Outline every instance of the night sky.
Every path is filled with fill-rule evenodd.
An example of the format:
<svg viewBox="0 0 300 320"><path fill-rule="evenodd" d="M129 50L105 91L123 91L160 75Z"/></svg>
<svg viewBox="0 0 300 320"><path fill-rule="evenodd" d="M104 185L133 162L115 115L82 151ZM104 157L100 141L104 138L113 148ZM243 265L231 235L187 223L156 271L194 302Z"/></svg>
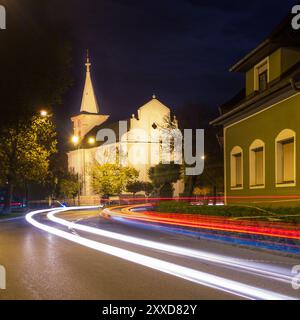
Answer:
<svg viewBox="0 0 300 320"><path fill-rule="evenodd" d="M29 4L25 11L28 19L33 23L51 24L61 28L72 47L72 57L74 83L66 95L58 113L59 125L62 134L70 133L70 126L66 125L71 114L79 112L85 74L85 50L89 47L92 65L92 77L102 113L109 114L115 119L127 118L140 106L149 100L154 92L164 104L175 110L189 103L200 104L207 113L207 121L211 120L217 113L218 106L230 98L243 87L243 76L227 72L229 67L265 38L290 10L295 1L254 0L250 1L176 0L154 0L150 1L136 0L39 0L39 9L32 10ZM25 0L19 5L27 4Z"/></svg>

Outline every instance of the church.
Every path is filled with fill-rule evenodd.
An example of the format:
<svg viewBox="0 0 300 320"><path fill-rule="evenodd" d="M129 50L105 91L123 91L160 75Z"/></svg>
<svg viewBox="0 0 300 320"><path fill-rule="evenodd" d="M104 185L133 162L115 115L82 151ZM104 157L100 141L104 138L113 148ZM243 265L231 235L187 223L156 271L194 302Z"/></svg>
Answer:
<svg viewBox="0 0 300 320"><path fill-rule="evenodd" d="M74 134L72 140L74 144L74 149L68 152L68 170L79 175L80 179L80 204L87 204L97 203L99 197L94 192L91 186L90 168L96 161L101 164L103 162L100 155L109 153L112 147L119 149L125 145L127 165L134 167L139 173L138 181L145 182L149 182L148 171L150 167L158 164L161 160L161 155L150 157L150 155L153 150L159 151L165 148L161 148L161 140L157 138L157 132L171 130L165 127L168 120L172 123L172 128L178 129L178 123L175 116L171 116L171 110L157 99L154 94L151 100L137 109L136 114L132 114L128 119L118 122L109 122L109 115L102 115L95 93L91 75L91 65L89 57L87 57L86 65L86 76L80 110L79 114L72 117L73 129ZM117 140L110 144L106 141L98 141L99 132L107 132L107 131L115 133ZM184 187L183 178L173 185L174 191L174 196L179 196L183 191ZM125 126L126 130L121 132L121 128ZM174 154L170 157L174 160Z"/></svg>

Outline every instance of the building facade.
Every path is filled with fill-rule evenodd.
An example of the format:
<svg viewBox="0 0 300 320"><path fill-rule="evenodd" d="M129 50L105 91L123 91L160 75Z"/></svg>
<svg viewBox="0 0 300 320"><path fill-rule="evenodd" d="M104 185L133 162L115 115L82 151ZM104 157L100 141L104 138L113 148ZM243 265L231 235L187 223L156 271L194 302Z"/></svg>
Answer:
<svg viewBox="0 0 300 320"><path fill-rule="evenodd" d="M293 203L298 200L296 196L300 194L300 92L299 88L300 78L300 49L299 34L291 29L291 17L287 17L271 34L267 39L232 67L230 71L241 72L245 75L245 89L227 103L220 107L220 116L210 124L223 126L224 162L225 170L225 195L227 203L241 202L282 204Z"/></svg>
<svg viewBox="0 0 300 320"><path fill-rule="evenodd" d="M171 110L161 102L153 95L152 99L137 110L136 114L132 114L131 118L125 120L121 122L109 122L109 115L102 115L96 98L90 73L91 64L87 57L86 68L86 77L81 106L79 114L72 117L73 128L76 145L74 149L68 152L68 164L69 170L79 175L81 182L81 203L91 203L93 198L98 199L93 190L91 184L90 168L95 163L105 163L114 148L119 152L121 151L124 156L124 164L135 168L139 173L139 181L149 182L148 173L149 168L159 163L162 159L163 153L159 132L169 130L166 124L171 123L173 128L178 128L176 117L171 115ZM175 197L183 192L184 186L183 179L173 185ZM113 133L116 141L110 142L102 138ZM174 154L172 154L172 160L174 160Z"/></svg>

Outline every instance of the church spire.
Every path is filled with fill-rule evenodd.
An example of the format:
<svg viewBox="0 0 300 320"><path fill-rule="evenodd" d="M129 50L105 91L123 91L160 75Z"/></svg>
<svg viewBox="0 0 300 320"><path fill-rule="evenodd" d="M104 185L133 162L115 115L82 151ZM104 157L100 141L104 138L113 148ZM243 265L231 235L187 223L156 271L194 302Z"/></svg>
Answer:
<svg viewBox="0 0 300 320"><path fill-rule="evenodd" d="M89 52L87 49L87 56L85 65L86 67L86 77L82 100L81 104L81 108L80 111L94 114L98 114L99 112L99 108L94 91L94 90L91 78L90 71L91 64L90 61Z"/></svg>
<svg viewBox="0 0 300 320"><path fill-rule="evenodd" d="M85 66L86 64L86 72L90 72L90 67L91 65L89 57L89 49L87 49L87 58Z"/></svg>

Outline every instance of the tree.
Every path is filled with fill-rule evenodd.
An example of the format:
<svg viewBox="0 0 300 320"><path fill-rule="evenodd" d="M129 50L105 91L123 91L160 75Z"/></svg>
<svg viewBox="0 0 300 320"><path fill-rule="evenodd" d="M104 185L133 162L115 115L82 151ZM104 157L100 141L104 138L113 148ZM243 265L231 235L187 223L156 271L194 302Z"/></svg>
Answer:
<svg viewBox="0 0 300 320"><path fill-rule="evenodd" d="M153 184L149 182L145 182L143 183L143 187L142 191L144 191L146 196L150 196L153 191Z"/></svg>
<svg viewBox="0 0 300 320"><path fill-rule="evenodd" d="M122 192L126 190L127 185L133 182L137 179L138 175L138 171L136 169L129 167L123 167L118 164L111 164L107 163L102 165L96 164L92 167L91 171L92 183L92 187L95 193L104 196L118 195L122 193Z"/></svg>
<svg viewBox="0 0 300 320"><path fill-rule="evenodd" d="M52 155L50 159L49 168L49 173L47 177L47 180L45 184L45 189L41 190L42 196L45 195L49 196L49 195L53 198L57 198L62 196L59 188L61 180L65 179L69 180L70 179L78 181L78 175L73 172L70 172L68 166L68 161L67 154L62 150L58 150L58 152Z"/></svg>
<svg viewBox="0 0 300 320"><path fill-rule="evenodd" d="M50 157L57 151L56 146L57 144L55 128L50 116L44 117L35 115L28 121L19 121L18 126L4 127L1 128L2 136L0 140L0 174L1 180L5 182L7 189L3 211L10 212L11 208L11 203L13 191L15 186L20 185L24 186L27 195L27 189L28 183L34 181L45 182L49 171L49 165Z"/></svg>
<svg viewBox="0 0 300 320"><path fill-rule="evenodd" d="M59 194L61 196L65 199L71 199L69 198L75 199L79 192L79 186L78 175L70 172L68 172L63 178L59 180L58 184Z"/></svg>
<svg viewBox="0 0 300 320"><path fill-rule="evenodd" d="M160 196L164 198L169 198L173 197L173 196L174 189L171 183L165 183L160 190Z"/></svg>
<svg viewBox="0 0 300 320"><path fill-rule="evenodd" d="M144 191L146 196L148 196L152 193L153 189L153 187L152 183L148 182L134 181L127 185L127 191L133 193L134 196L137 192Z"/></svg>
<svg viewBox="0 0 300 320"><path fill-rule="evenodd" d="M211 188L207 187L204 187L202 188L198 186L194 188L193 193L194 195L199 196L206 196L210 194L211 192Z"/></svg>
<svg viewBox="0 0 300 320"><path fill-rule="evenodd" d="M163 190L168 189L168 194L170 194L170 185L177 182L179 180L180 180L182 174L182 170L181 165L172 162L169 164L163 164L161 163L149 169L148 174L151 181L157 194L160 195ZM173 191L172 191L170 196L174 195L173 194Z"/></svg>
<svg viewBox="0 0 300 320"><path fill-rule="evenodd" d="M139 192L142 191L143 191L144 187L144 183L139 181L135 181L128 183L126 188L128 192L132 193L134 195Z"/></svg>
<svg viewBox="0 0 300 320"><path fill-rule="evenodd" d="M6 4L12 9L7 11L10 25L5 32L1 33L0 50L1 54L0 65L1 74L0 81L1 102L0 107L0 132L1 140L0 179L6 188L4 210L9 213L13 189L16 184L33 180L42 179L47 176L50 155L52 151L47 142L43 141L40 135L42 132L41 128L33 128L39 125L34 118L40 108L47 108L50 112L50 108L61 103L61 97L70 84L70 47L61 37L62 33L59 26L44 23L47 11L43 5L39 6L34 0L28 0L25 4L19 3L16 11L14 3ZM31 17L31 13L26 10L41 10L36 18L41 20L28 22L27 17Z"/></svg>
<svg viewBox="0 0 300 320"><path fill-rule="evenodd" d="M205 155L204 170L202 174L197 176L184 176L185 184L185 195L189 196L193 196L193 191L196 186L200 186L203 188L210 188L213 190L212 194L222 193L224 188L223 179L223 172L224 168L223 159L223 150L219 143L219 130L209 124L209 121L217 116L216 112L210 108L202 104L189 103L177 109L177 117L179 126L182 130L187 128L192 129L195 134L195 129L205 129ZM193 150L195 150L195 137L193 137ZM185 111L189 109L189 113Z"/></svg>

